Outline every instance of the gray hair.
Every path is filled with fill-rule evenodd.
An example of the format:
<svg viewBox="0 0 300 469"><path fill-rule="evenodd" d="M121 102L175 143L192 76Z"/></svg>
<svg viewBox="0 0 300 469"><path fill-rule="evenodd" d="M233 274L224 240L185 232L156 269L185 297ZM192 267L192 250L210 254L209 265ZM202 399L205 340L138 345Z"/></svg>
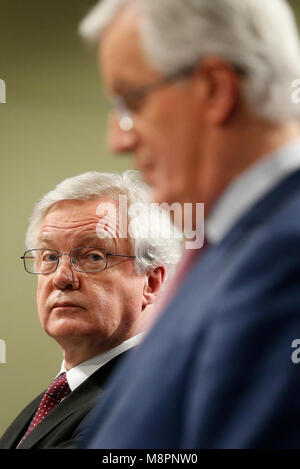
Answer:
<svg viewBox="0 0 300 469"><path fill-rule="evenodd" d="M82 36L93 41L98 41L105 27L109 25L124 6L133 3L139 5L143 14L141 26L141 36L150 61L155 68L166 75L196 63L207 55L217 55L242 70L246 77L243 86L243 91L245 98L256 114L273 121L282 121L300 118L300 107L291 102L292 84L296 78L300 78L300 46L296 23L291 9L285 0L103 0L97 4L81 23L79 29Z"/></svg>
<svg viewBox="0 0 300 469"><path fill-rule="evenodd" d="M138 273L144 273L162 264L166 266L167 272L171 272L181 257L182 247L182 236L172 223L169 214L157 205L150 203L150 190L147 185L142 182L137 171L130 170L121 174L93 172L89 172L63 180L55 189L47 193L35 206L26 234L26 244L28 249L35 248L40 228L45 217L49 211L56 203L66 200L88 200L92 198L106 198L117 201L119 195L127 195L128 216L130 231L130 237L136 258L136 269ZM138 210L132 210L135 203Z"/></svg>

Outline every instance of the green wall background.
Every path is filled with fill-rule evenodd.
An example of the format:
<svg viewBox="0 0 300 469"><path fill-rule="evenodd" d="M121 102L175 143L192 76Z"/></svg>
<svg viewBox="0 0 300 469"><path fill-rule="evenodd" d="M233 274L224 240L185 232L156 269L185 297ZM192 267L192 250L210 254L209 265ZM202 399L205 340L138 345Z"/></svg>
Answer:
<svg viewBox="0 0 300 469"><path fill-rule="evenodd" d="M98 74L95 53L85 45L77 35L78 22L95 2L94 0L0 0L0 78L5 80L7 87L7 104L0 104L1 183L0 188L1 212L1 251L0 290L1 294L0 337L6 344L6 363L0 363L0 435L24 406L46 387L59 370L62 358L59 346L42 331L37 316L35 301L35 289L36 279L24 272L22 262L19 258L24 252L24 235L33 206L42 196L64 178L90 170L119 171L132 167L129 157L115 157L106 150L105 136L107 108ZM300 0L292 0L292 4L300 14Z"/></svg>
<svg viewBox="0 0 300 469"><path fill-rule="evenodd" d="M6 364L0 364L1 399L0 404L0 435L22 408L48 385L59 370L61 362L61 351L58 345L42 331L37 316L35 301L36 278L25 273L20 257L24 251L24 234L34 204L48 191L64 178L90 170L121 171L130 167L130 159L109 155L106 149L105 137L107 106L103 96L97 67L95 51L84 44L77 34L78 22L95 2L94 0L0 0L0 78L5 80L7 88L7 104L0 104L1 183L0 188L1 212L1 249L0 286L1 295L0 338L6 342Z"/></svg>

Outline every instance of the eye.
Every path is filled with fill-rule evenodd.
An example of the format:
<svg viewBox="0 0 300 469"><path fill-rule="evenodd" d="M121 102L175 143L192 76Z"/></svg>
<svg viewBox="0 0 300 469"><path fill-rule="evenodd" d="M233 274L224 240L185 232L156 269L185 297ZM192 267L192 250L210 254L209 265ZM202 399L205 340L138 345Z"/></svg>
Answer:
<svg viewBox="0 0 300 469"><path fill-rule="evenodd" d="M141 110L144 100L146 94L142 91L138 90L134 90L126 93L122 93L115 96L111 98L111 104L121 115L130 112L137 112Z"/></svg>
<svg viewBox="0 0 300 469"><path fill-rule="evenodd" d="M104 260L105 259L105 255L102 251L102 250L95 248L84 248L78 252L79 258L81 258L83 260L93 262L99 262Z"/></svg>
<svg viewBox="0 0 300 469"><path fill-rule="evenodd" d="M56 262L58 257L55 253L47 251L42 253L42 261L45 262L49 263L52 262Z"/></svg>
<svg viewBox="0 0 300 469"><path fill-rule="evenodd" d="M105 266L105 254L100 249L94 248L82 248L77 254L76 258L77 259L73 258L72 262L75 267L80 271L85 272L90 272L102 270Z"/></svg>
<svg viewBox="0 0 300 469"><path fill-rule="evenodd" d="M104 255L102 253L94 252L93 253L89 253L87 256L91 261L98 262L104 259Z"/></svg>
<svg viewBox="0 0 300 469"><path fill-rule="evenodd" d="M132 112L138 112L141 108L143 104L145 96L141 93L136 93L134 92L129 94L123 98L124 102L125 105L128 110Z"/></svg>

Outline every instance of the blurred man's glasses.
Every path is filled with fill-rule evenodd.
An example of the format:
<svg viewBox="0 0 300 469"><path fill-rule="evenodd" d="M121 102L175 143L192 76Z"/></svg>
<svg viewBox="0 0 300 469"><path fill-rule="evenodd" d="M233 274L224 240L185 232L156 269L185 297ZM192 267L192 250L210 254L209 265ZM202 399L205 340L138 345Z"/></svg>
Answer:
<svg viewBox="0 0 300 469"><path fill-rule="evenodd" d="M111 99L111 105L116 110L119 115L119 125L120 129L127 132L132 130L134 123L132 114L138 110L142 100L152 92L159 88L188 76L195 70L195 66L190 66L166 76L150 84L139 87L124 95L116 96Z"/></svg>
<svg viewBox="0 0 300 469"><path fill-rule="evenodd" d="M175 81L186 78L194 72L197 65L191 65L193 66L186 67L178 71L168 75L152 83L137 88L126 94L114 96L111 100L111 105L117 112L119 116L119 128L123 131L128 132L132 130L134 125L133 114L138 111L143 99L144 98L157 89ZM241 76L245 76L245 70L239 65L232 64L233 69Z"/></svg>
<svg viewBox="0 0 300 469"><path fill-rule="evenodd" d="M96 247L78 247L65 254L53 249L34 249L26 251L21 258L24 262L25 271L31 274L49 274L55 272L58 267L61 256L69 256L72 267L75 271L86 273L100 272L106 269L108 265L108 261L109 257L135 258L135 256L118 254L114 254L104 249Z"/></svg>

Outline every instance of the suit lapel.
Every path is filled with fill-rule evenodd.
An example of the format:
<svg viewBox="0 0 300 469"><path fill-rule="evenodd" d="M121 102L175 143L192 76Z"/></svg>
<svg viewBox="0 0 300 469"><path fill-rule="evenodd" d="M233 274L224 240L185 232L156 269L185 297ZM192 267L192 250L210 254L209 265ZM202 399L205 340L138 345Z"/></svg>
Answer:
<svg viewBox="0 0 300 469"><path fill-rule="evenodd" d="M86 407L87 414L96 402L103 391L104 384L120 359L126 352L123 353L104 365L67 396L28 436L19 447L19 449L29 449L36 445L36 444L50 432L76 412L82 412ZM34 401L35 405L33 413L31 412L30 417L27 422L27 426L20 436L19 440L15 439L16 445L27 429L32 417L42 398L43 394L42 394Z"/></svg>
<svg viewBox="0 0 300 469"><path fill-rule="evenodd" d="M42 393L34 399L17 417L14 421L9 427L3 435L1 439L1 447L15 448L18 443L22 437L25 433L31 421L40 402L42 398L44 393Z"/></svg>

